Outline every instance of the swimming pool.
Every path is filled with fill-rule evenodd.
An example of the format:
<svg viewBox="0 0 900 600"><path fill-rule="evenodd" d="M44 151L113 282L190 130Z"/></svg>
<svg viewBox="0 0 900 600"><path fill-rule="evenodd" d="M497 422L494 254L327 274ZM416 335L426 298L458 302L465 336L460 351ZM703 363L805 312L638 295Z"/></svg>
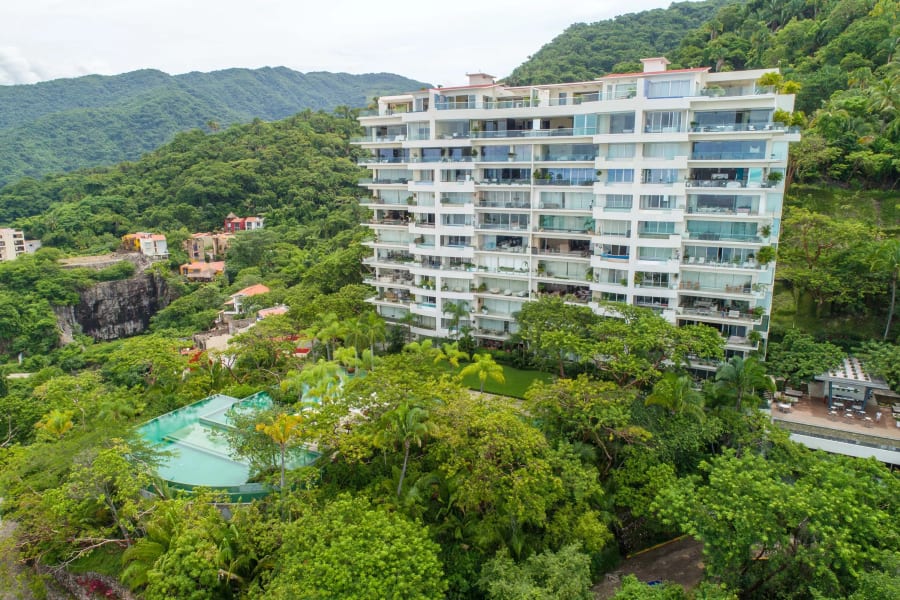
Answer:
<svg viewBox="0 0 900 600"><path fill-rule="evenodd" d="M266 495L271 490L260 483L248 483L250 468L247 463L233 457L232 449L226 437L222 434L224 430L232 429L232 416L237 413L272 407L272 399L265 392L261 392L240 400L220 393L156 418L139 427L137 431L145 439L162 450L170 452L169 456L164 457L157 470L158 475L173 487L189 490L199 486L225 491L233 501L248 500ZM300 450L294 453L291 468L311 463L318 455L306 450Z"/></svg>

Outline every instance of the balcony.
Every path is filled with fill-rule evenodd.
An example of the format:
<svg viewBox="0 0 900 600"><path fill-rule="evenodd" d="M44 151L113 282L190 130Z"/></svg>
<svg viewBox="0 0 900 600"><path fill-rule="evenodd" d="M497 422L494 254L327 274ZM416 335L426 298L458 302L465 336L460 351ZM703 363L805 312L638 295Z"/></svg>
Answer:
<svg viewBox="0 0 900 600"><path fill-rule="evenodd" d="M682 281L679 286L680 290L700 291L717 294L744 295L746 296L754 294L751 283L729 285L725 284L718 286L703 286L697 281Z"/></svg>
<svg viewBox="0 0 900 600"><path fill-rule="evenodd" d="M743 243L762 244L762 238L755 234L742 234L722 232L698 232L686 231L683 235L685 239L700 241L730 241Z"/></svg>
<svg viewBox="0 0 900 600"><path fill-rule="evenodd" d="M695 133L722 133L745 132L771 132L775 131L782 132L790 132L799 131L799 128L792 127L788 127L781 123L773 123L758 123L746 124L742 123L728 124L700 124L694 125L690 128L690 132Z"/></svg>
<svg viewBox="0 0 900 600"><path fill-rule="evenodd" d="M410 182L408 178L399 177L401 178L361 178L359 181L359 185L381 185L402 184L406 184Z"/></svg>
<svg viewBox="0 0 900 600"><path fill-rule="evenodd" d="M689 179L685 182L686 188L718 188L737 189L741 188L756 189L774 188L778 185L767 181L752 181L733 179Z"/></svg>
<svg viewBox="0 0 900 600"><path fill-rule="evenodd" d="M592 186L597 182L597 178L566 178L544 179L534 178L534 185L539 186Z"/></svg>

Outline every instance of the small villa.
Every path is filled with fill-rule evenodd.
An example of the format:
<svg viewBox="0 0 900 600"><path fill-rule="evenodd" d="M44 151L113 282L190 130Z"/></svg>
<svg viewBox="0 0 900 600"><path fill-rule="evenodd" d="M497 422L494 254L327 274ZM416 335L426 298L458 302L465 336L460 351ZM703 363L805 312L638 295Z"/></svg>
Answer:
<svg viewBox="0 0 900 600"><path fill-rule="evenodd" d="M225 265L225 261L215 261L211 262L199 261L196 261L179 266L181 275L191 281L206 282L210 282L224 273Z"/></svg>
<svg viewBox="0 0 900 600"><path fill-rule="evenodd" d="M166 237L163 235L144 232L137 232L139 233L127 234L122 238L122 247L125 251L132 252L137 252L152 259L164 259L168 258L168 253Z"/></svg>
<svg viewBox="0 0 900 600"><path fill-rule="evenodd" d="M243 217L238 217L233 213L229 213L224 222L224 231L227 233L234 233L238 231L250 231L262 229L264 225L264 218L255 216Z"/></svg>

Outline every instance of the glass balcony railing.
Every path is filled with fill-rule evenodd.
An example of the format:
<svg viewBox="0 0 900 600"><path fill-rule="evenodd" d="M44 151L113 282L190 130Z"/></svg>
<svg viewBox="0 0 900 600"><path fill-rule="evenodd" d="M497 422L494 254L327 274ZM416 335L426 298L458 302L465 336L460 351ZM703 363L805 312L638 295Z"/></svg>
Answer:
<svg viewBox="0 0 900 600"><path fill-rule="evenodd" d="M534 185L539 186L592 186L597 181L596 178L565 178L561 179L534 179Z"/></svg>
<svg viewBox="0 0 900 600"><path fill-rule="evenodd" d="M749 243L762 243L761 238L755 234L745 234L721 232L699 232L687 231L683 235L692 240L717 241L733 241Z"/></svg>
<svg viewBox="0 0 900 600"><path fill-rule="evenodd" d="M761 152L693 152L690 157L691 160L765 160L766 156Z"/></svg>

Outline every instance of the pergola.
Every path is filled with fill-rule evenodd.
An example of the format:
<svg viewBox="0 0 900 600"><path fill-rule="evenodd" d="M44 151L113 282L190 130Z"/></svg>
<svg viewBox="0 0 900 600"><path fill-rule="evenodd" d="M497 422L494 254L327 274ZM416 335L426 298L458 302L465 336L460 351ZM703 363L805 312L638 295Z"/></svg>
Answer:
<svg viewBox="0 0 900 600"><path fill-rule="evenodd" d="M881 379L870 376L865 370L861 362L856 357L847 357L840 366L824 374L817 376L813 379L826 383L826 390L825 394L829 409L833 407L834 402L847 403L862 403L864 407L875 390L889 390L889 386Z"/></svg>

